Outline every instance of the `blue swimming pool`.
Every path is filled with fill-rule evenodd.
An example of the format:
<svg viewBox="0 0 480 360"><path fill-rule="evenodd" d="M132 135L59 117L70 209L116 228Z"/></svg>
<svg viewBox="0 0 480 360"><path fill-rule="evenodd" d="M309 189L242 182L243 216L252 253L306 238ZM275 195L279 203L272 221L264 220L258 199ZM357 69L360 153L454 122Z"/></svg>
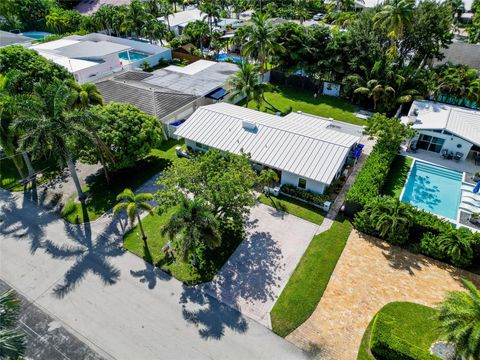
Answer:
<svg viewBox="0 0 480 360"><path fill-rule="evenodd" d="M419 208L456 221L461 194L461 189L463 174L443 167L417 160L415 161L404 189L401 201L409 203Z"/></svg>
<svg viewBox="0 0 480 360"><path fill-rule="evenodd" d="M130 55L130 60L133 62L143 59L149 56L147 54L135 51L130 51L128 56L128 54L127 51L123 52L119 53L119 57L120 59L128 61L129 59L129 55Z"/></svg>
<svg viewBox="0 0 480 360"><path fill-rule="evenodd" d="M238 57L233 57L227 54L218 54L217 57L217 61L225 61L230 60L236 63L240 64L243 62L242 58Z"/></svg>
<svg viewBox="0 0 480 360"><path fill-rule="evenodd" d="M53 34L51 34L51 33L39 31L30 31L22 33L22 35L29 37L36 40L41 40Z"/></svg>

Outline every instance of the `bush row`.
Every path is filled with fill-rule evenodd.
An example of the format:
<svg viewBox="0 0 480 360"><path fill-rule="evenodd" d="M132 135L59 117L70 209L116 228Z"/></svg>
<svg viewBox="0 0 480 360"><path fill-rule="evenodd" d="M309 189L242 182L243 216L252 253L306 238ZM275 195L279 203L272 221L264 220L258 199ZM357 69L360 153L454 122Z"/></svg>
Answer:
<svg viewBox="0 0 480 360"><path fill-rule="evenodd" d="M328 200L327 196L314 193L308 190L301 189L288 184L284 184L281 188L282 192L293 197L299 198L313 204L322 206L324 202Z"/></svg>
<svg viewBox="0 0 480 360"><path fill-rule="evenodd" d="M370 349L372 353L377 359L390 360L434 360L439 358L431 354L426 350L414 345L403 339L393 334L392 328L395 326L395 318L390 315L379 312L376 316L372 327L372 331L370 341Z"/></svg>

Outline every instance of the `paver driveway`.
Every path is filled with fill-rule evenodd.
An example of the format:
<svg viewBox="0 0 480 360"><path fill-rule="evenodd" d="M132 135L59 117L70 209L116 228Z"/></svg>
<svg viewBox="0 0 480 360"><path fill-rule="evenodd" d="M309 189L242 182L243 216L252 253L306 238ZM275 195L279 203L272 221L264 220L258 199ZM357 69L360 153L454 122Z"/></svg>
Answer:
<svg viewBox="0 0 480 360"><path fill-rule="evenodd" d="M259 203L251 211L248 237L242 242L212 282L202 285L205 291L219 300L266 326L270 326L268 315L315 233L318 226L297 217L278 211L271 207Z"/></svg>
<svg viewBox="0 0 480 360"><path fill-rule="evenodd" d="M364 236L353 230L337 265L331 279L317 308L308 320L286 338L298 346L313 352L315 348L321 357L327 359L355 360L365 330L374 315L386 304L393 301L409 301L431 306L441 301L447 291L462 290L461 277L468 277L480 286L480 277L457 269L426 257L410 253L400 248L391 246L377 239Z"/></svg>

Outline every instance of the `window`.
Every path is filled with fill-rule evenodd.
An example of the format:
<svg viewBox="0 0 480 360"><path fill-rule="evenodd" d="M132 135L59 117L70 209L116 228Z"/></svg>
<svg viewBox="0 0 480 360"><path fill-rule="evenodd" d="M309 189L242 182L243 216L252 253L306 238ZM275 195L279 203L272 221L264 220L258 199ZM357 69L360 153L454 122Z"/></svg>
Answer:
<svg viewBox="0 0 480 360"><path fill-rule="evenodd" d="M306 179L300 178L299 177L298 183L298 187L302 189L306 189Z"/></svg>
<svg viewBox="0 0 480 360"><path fill-rule="evenodd" d="M419 139L418 142L417 146L419 149L423 149L429 151L440 153L441 150L445 141L444 139L435 137L433 136L422 134Z"/></svg>

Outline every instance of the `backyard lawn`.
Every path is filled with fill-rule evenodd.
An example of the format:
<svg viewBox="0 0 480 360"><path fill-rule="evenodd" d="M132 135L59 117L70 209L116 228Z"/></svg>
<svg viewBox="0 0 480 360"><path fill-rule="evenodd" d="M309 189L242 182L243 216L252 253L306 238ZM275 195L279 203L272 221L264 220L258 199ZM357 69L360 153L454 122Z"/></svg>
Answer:
<svg viewBox="0 0 480 360"><path fill-rule="evenodd" d="M435 319L436 310L430 307L418 304L407 302L393 302L384 306L374 317L366 330L362 340L358 355L358 360L373 360L377 358L370 351L370 345L372 341L372 336L375 336L376 328L380 332L379 326L381 326L382 334L379 334L382 338L387 339L391 338L393 340L388 344L399 343L397 339L400 339L404 343L409 345L404 348L407 352L411 349L418 349L423 352L427 352L432 344L440 338L439 322ZM417 358L412 354L406 354L413 358ZM389 329L389 334L385 333L385 329ZM387 328L384 324L388 324ZM380 322L378 317L381 317Z"/></svg>
<svg viewBox="0 0 480 360"><path fill-rule="evenodd" d="M337 219L329 230L314 237L311 242L273 308L271 314L272 328L274 332L283 337L286 336L308 319L315 309L321 298L326 288L351 231L352 227L347 219Z"/></svg>
<svg viewBox="0 0 480 360"><path fill-rule="evenodd" d="M89 193L86 201L86 205L82 209L82 204L73 200L66 204L62 215L68 221L72 223L81 223L87 221L93 221L112 208L117 203L116 196L126 188L130 188L134 190L139 187L163 169L167 167L176 156L175 147L181 143L179 141L169 140L164 143L159 149L155 149L144 159L140 161L133 167L121 170L110 174L111 179L111 183L107 185L103 172L96 177L92 182L85 186L84 191Z"/></svg>
<svg viewBox="0 0 480 360"><path fill-rule="evenodd" d="M354 114L356 107L346 100L334 97L321 95L314 99L313 92L296 88L292 88L279 86L276 91L264 93L266 100L278 110L273 109L270 105L264 102L260 108L261 111L272 113L279 111L286 114L290 109L293 111L301 111L310 114L333 119L359 125L366 125L366 121L358 118ZM257 109L257 103L250 100L249 107L253 109Z"/></svg>
<svg viewBox="0 0 480 360"><path fill-rule="evenodd" d="M164 255L162 248L169 240L161 235L160 230L175 210L175 207L161 214L148 215L142 222L147 238L148 248L145 247L139 229L137 225L124 236L124 247L129 251L169 273L177 279L189 285L193 285L212 280L217 273L243 239L242 237L225 230L222 237L222 245L218 248L205 251L205 259L207 259L207 264L202 271L196 271L190 263L184 262L179 259L172 259Z"/></svg>
<svg viewBox="0 0 480 360"><path fill-rule="evenodd" d="M384 185L383 191L386 195L395 197L400 198L401 193L407 179L408 173L412 165L413 159L405 156L397 155L394 160L391 166Z"/></svg>
<svg viewBox="0 0 480 360"><path fill-rule="evenodd" d="M324 216L319 208L313 206L303 202L281 195L278 197L270 196L272 197L267 197L263 194L257 199L262 203L266 205L271 206L278 210L284 211L288 213L296 216L308 221L316 224L320 224L323 222Z"/></svg>

